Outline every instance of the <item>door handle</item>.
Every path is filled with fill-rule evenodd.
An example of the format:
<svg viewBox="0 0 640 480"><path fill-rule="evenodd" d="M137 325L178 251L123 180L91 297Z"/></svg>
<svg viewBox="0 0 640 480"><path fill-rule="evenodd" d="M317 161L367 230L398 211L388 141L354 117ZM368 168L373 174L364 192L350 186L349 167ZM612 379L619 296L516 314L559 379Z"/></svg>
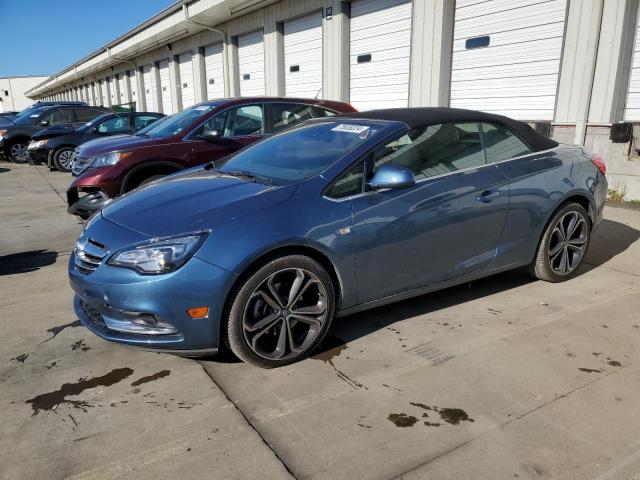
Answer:
<svg viewBox="0 0 640 480"><path fill-rule="evenodd" d="M500 193L497 191L487 190L482 193L477 199L479 201L486 203L488 203L499 197Z"/></svg>

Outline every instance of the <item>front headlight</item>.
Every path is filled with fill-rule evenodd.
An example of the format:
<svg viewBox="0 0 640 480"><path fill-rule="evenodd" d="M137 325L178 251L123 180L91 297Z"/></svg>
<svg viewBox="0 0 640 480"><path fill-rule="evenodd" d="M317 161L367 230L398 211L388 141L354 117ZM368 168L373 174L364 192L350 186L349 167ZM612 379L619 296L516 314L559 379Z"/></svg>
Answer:
<svg viewBox="0 0 640 480"><path fill-rule="evenodd" d="M166 273L176 270L189 260L206 239L208 232L198 232L185 236L153 239L138 245L123 249L115 253L108 261L108 265L134 269L144 274L155 274Z"/></svg>
<svg viewBox="0 0 640 480"><path fill-rule="evenodd" d="M41 148L46 145L47 145L49 139L45 139L43 140L35 141L31 141L28 146L28 150L35 150Z"/></svg>
<svg viewBox="0 0 640 480"><path fill-rule="evenodd" d="M101 154L94 157L90 164L90 168L96 168L113 165L130 155L133 152L110 152L105 154Z"/></svg>
<svg viewBox="0 0 640 480"><path fill-rule="evenodd" d="M7 132L7 130L5 129L0 129L0 137L3 137Z"/></svg>

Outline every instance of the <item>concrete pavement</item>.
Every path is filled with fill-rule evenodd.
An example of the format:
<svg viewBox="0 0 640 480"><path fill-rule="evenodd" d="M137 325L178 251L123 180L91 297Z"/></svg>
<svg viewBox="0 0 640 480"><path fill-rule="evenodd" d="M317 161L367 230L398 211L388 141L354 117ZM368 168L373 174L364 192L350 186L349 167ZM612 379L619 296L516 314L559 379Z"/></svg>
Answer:
<svg viewBox="0 0 640 480"><path fill-rule="evenodd" d="M34 167L0 163L0 187L4 201L0 207L0 323L4 332L0 355L0 478L269 478L357 479L524 478L626 479L640 476L639 346L640 342L640 210L607 207L604 222L595 235L584 274L568 282L554 285L532 280L516 271L337 320L320 352L312 359L273 371L257 370L225 356L197 361L125 349L102 341L74 322L65 264L81 225L65 213L64 192L70 176Z"/></svg>

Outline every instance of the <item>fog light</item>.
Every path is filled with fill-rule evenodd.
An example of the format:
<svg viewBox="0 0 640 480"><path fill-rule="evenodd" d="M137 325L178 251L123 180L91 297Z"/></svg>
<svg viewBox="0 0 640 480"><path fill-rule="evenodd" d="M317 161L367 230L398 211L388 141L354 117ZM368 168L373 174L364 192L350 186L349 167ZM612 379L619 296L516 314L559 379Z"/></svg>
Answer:
<svg viewBox="0 0 640 480"><path fill-rule="evenodd" d="M144 325L152 325L154 326L158 324L157 320L154 315L151 314L141 313L135 317L131 319L132 323L134 323Z"/></svg>
<svg viewBox="0 0 640 480"><path fill-rule="evenodd" d="M209 312L209 308L205 306L200 306L202 307L196 307L188 309L187 312L190 317L194 319L207 317Z"/></svg>

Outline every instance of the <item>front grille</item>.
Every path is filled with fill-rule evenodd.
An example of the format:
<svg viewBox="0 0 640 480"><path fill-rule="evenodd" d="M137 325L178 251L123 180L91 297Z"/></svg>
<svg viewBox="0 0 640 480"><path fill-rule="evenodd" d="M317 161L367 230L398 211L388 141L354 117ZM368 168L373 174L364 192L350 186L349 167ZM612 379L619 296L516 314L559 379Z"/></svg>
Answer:
<svg viewBox="0 0 640 480"><path fill-rule="evenodd" d="M103 258L107 255L108 251L106 246L94 240L88 238L83 235L77 242L75 250L75 264L78 270L86 274L88 274L96 270L102 262Z"/></svg>

